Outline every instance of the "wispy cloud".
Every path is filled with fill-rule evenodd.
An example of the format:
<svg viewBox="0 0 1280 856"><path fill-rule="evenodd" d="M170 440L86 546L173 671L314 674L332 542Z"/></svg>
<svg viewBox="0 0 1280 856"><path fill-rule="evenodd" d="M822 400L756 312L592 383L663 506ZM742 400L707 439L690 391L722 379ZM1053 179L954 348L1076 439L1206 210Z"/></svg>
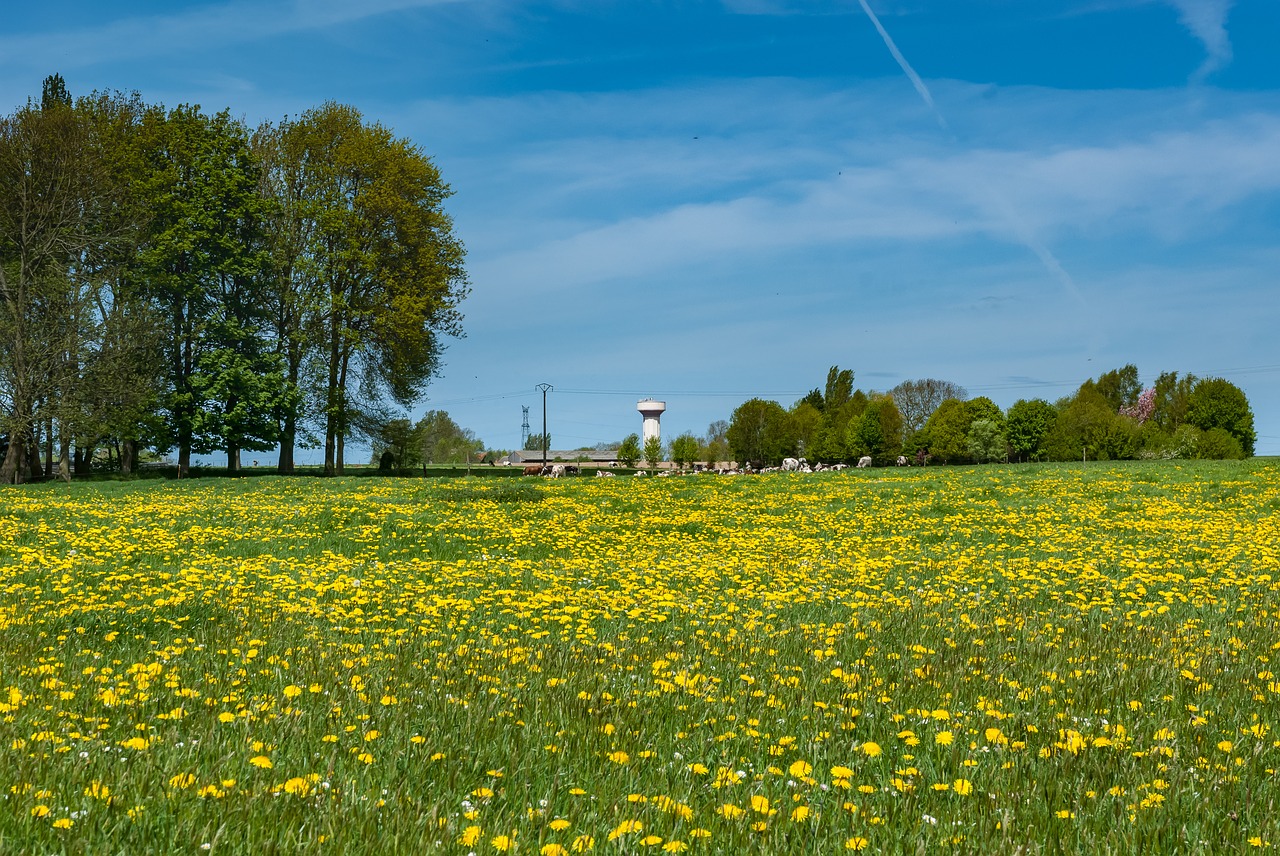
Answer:
<svg viewBox="0 0 1280 856"><path fill-rule="evenodd" d="M196 8L176 14L128 17L97 27L55 29L37 33L0 36L0 67L28 65L43 67L52 59L62 68L75 68L108 61L185 53L194 43L204 47L260 41L291 32L320 29L405 10L463 3L480 4L481 0L369 0L355 4L344 0L297 0L293 2L245 2L241 1Z"/></svg>
<svg viewBox="0 0 1280 856"><path fill-rule="evenodd" d="M552 163L547 153L513 163L541 186L575 188L544 213L552 215L540 241L497 253L482 263L476 275L526 288L530 272L552 288L571 290L607 282L635 281L725 257L752 257L805 247L878 245L891 240L907 245L952 241L966 236L1027 246L1058 282L1069 282L1052 252L1035 252L1046 236L1059 243L1081 240L1172 242L1201 239L1232 227L1223 212L1246 201L1280 194L1280 164L1272 155L1280 144L1280 118L1260 115L1204 123L1192 129L1162 131L1110 144L920 152L885 158L879 153L851 151L826 157L846 158L838 174L769 176L767 149L718 147L703 161L682 162L660 144L644 158L645 143L620 147L602 140L567 142L564 160ZM720 186L714 201L648 202L652 212L593 224L561 220L557 236L555 209L568 212L599 176L595 167L606 163L610 193L643 194L651 184L680 184L675 176L711 168L715 161L726 184L743 182L739 193Z"/></svg>
<svg viewBox="0 0 1280 856"><path fill-rule="evenodd" d="M1232 58L1232 49L1226 26L1227 18L1234 0L1169 0L1178 11L1180 21L1205 47L1207 54L1205 61L1191 76L1191 83L1201 83L1212 73L1229 64Z"/></svg>
<svg viewBox="0 0 1280 856"><path fill-rule="evenodd" d="M906 75L921 98L934 114L938 122L944 129L949 130L946 120L938 109L928 88L923 81L903 55L866 0L858 0L861 7L872 23L894 59Z"/></svg>

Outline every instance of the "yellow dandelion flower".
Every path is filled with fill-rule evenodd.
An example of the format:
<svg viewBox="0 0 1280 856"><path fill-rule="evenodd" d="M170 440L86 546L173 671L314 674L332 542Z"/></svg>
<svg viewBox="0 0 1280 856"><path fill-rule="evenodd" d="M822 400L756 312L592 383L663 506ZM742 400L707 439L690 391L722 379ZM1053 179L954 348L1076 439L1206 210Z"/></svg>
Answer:
<svg viewBox="0 0 1280 856"><path fill-rule="evenodd" d="M249 762L252 765L264 769L269 769L273 768L273 764L269 757L258 755L251 758Z"/></svg>
<svg viewBox="0 0 1280 856"><path fill-rule="evenodd" d="M168 783L171 788L182 789L188 788L195 783L196 777L190 773L179 773L169 779Z"/></svg>
<svg viewBox="0 0 1280 856"><path fill-rule="evenodd" d="M802 760L797 760L790 765L788 769L791 776L801 778L809 775L813 769L812 765Z"/></svg>
<svg viewBox="0 0 1280 856"><path fill-rule="evenodd" d="M608 841L613 841L625 834L640 832L643 827L640 821L636 820L625 820L612 830L608 836Z"/></svg>

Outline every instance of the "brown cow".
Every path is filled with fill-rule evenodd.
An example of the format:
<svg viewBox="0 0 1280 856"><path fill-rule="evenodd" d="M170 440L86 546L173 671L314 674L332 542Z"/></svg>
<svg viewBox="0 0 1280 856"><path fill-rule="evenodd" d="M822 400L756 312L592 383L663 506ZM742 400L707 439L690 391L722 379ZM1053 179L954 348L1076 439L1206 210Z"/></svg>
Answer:
<svg viewBox="0 0 1280 856"><path fill-rule="evenodd" d="M543 469L541 465L526 465L523 470L523 475L533 475L535 476L540 475Z"/></svg>

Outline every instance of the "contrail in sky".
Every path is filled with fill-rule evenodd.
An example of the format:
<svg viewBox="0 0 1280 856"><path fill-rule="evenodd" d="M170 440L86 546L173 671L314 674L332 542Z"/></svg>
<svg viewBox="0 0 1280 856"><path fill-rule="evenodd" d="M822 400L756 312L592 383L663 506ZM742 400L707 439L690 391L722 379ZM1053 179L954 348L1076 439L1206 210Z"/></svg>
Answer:
<svg viewBox="0 0 1280 856"><path fill-rule="evenodd" d="M860 5L875 27L893 57L907 76L920 96L935 115L941 126L946 130L951 131L943 116L936 106L930 93L924 82L907 61L868 4L866 0L859 0Z"/></svg>
<svg viewBox="0 0 1280 856"><path fill-rule="evenodd" d="M1081 304L1085 303L1084 298L1074 280L1050 250L1038 239L1012 204L995 190L991 190L991 196L1013 232L1016 239L1035 254L1050 274L1062 284L1070 295ZM891 54L908 78L921 98L934 114L942 128L950 133L951 129L933 99L926 85L908 62L870 7L867 0L858 0L861 7L875 27Z"/></svg>

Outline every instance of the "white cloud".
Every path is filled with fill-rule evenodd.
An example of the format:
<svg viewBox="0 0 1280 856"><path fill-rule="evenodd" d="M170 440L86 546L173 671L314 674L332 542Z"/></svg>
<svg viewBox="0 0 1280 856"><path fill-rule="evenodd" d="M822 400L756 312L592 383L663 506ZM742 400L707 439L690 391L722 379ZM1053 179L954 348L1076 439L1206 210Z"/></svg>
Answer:
<svg viewBox="0 0 1280 856"><path fill-rule="evenodd" d="M756 152L741 152L736 162L720 151L722 173L752 177L739 192L704 202L652 203L652 212L593 224L565 222L566 232L489 258L480 268L495 281L525 280L531 273L554 289L571 289L608 281L631 281L726 257L751 258L788 250L893 241L917 245L966 237L1031 246L1036 241L1142 239L1168 243L1231 228L1224 210L1251 199L1280 193L1280 163L1273 156L1280 143L1280 118L1260 115L1229 121L1216 121L1183 131L1167 131L1111 145L985 149L929 153L855 163L823 178L790 174L770 181L760 165L768 160ZM583 143L571 157L590 177L605 163L620 168L609 177L612 192L635 192L661 175L657 162L640 160L634 152L613 163L603 147ZM570 170L570 163L554 165L535 160L529 168ZM669 177L684 176L688 165L676 163ZM568 194L585 193L591 178Z"/></svg>
<svg viewBox="0 0 1280 856"><path fill-rule="evenodd" d="M43 68L53 58L64 70L115 60L134 60L146 57L180 55L190 50L193 44L205 47L260 41L291 32L333 27L367 18L410 9L478 2L482 0L369 0L355 4L346 0L296 0L292 2L250 2L241 1L198 7L181 13L121 18L106 25L0 37L0 65L26 65Z"/></svg>
<svg viewBox="0 0 1280 856"><path fill-rule="evenodd" d="M1213 72L1227 65L1232 60L1232 49L1226 27L1227 18L1234 0L1168 0L1178 11L1180 20L1194 36L1202 42L1207 52L1207 58L1191 77L1192 82L1200 83Z"/></svg>

